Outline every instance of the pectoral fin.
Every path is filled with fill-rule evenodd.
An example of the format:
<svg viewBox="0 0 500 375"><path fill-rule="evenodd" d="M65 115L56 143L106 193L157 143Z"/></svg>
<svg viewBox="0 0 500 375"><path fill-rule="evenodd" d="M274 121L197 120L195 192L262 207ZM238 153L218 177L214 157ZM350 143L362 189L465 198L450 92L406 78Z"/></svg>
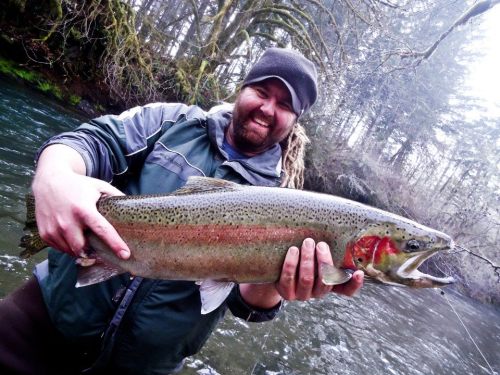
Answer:
<svg viewBox="0 0 500 375"><path fill-rule="evenodd" d="M78 265L77 274L77 281L75 285L77 288L95 284L101 282L105 281L117 275L125 273L124 270L116 266L97 260L93 265Z"/></svg>
<svg viewBox="0 0 500 375"><path fill-rule="evenodd" d="M326 285L337 285L345 283L349 281L352 277L352 273L347 270L336 267L326 263L321 263L319 272L322 279L322 282Z"/></svg>
<svg viewBox="0 0 500 375"><path fill-rule="evenodd" d="M225 300L230 293L235 284L232 282L220 282L212 280L204 280L200 286L200 294L202 306L201 311L202 314L207 314L213 311L221 305Z"/></svg>

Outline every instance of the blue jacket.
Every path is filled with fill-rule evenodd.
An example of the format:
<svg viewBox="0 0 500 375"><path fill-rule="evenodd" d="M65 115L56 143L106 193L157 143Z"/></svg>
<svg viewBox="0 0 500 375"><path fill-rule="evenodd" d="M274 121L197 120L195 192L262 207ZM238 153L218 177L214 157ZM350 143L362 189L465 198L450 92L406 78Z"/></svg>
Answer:
<svg viewBox="0 0 500 375"><path fill-rule="evenodd" d="M206 113L199 107L180 104L155 103L140 107L136 107L117 116L104 116L83 124L74 131L59 135L46 142L40 150L51 144L62 143L74 148L82 155L86 165L87 175L109 181L127 194L143 194L168 193L184 185L188 177L193 175L216 177L245 184L277 186L280 180L281 166L281 151L279 144L258 156L231 161L223 147L225 130L230 123L232 107L218 106ZM139 287L116 332L115 341L105 365L105 372L128 374L167 374L178 369L184 358L198 352L228 308L237 316L250 321L265 321L273 318L280 308L259 311L252 309L242 299L236 286L224 304L210 314L202 315L198 287L194 282L145 279ZM125 288L130 282L129 275L122 275L92 286L75 289L76 269L74 258L51 249L46 263L37 267L36 273L51 318L55 326L69 341L82 348L95 346L113 316Z"/></svg>

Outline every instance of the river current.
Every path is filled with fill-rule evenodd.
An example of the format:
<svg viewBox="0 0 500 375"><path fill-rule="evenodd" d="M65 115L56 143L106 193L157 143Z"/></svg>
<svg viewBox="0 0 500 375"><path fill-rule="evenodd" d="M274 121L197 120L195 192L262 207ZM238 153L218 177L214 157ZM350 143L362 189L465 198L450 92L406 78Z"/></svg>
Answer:
<svg viewBox="0 0 500 375"><path fill-rule="evenodd" d="M250 374L268 375L289 374L336 374L405 375L500 374L500 307L480 303L450 290L444 290L444 296L437 290L413 290L367 283L357 297L349 298L332 295L321 301L289 302L275 321L260 324L248 323L228 315L199 354L187 360L183 375ZM27 261L19 258L18 241L23 232L25 210L23 197L28 191L34 167L33 158L36 151L48 137L75 127L84 119L45 97L5 78L0 78L0 299L12 291L30 276L34 264L44 259L45 253Z"/></svg>

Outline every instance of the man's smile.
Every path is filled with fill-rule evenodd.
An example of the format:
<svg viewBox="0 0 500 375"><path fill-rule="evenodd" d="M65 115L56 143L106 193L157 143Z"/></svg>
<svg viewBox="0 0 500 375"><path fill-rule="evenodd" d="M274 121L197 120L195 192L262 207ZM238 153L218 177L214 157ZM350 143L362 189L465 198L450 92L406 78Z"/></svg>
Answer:
<svg viewBox="0 0 500 375"><path fill-rule="evenodd" d="M256 116L252 118L252 121L258 125L265 128L269 128L271 125L270 121L267 120L261 117Z"/></svg>

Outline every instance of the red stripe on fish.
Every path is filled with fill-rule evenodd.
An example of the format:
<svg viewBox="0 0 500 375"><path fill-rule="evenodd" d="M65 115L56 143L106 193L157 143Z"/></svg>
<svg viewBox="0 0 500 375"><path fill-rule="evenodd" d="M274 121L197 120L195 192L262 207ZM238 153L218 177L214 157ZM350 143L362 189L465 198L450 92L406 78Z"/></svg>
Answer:
<svg viewBox="0 0 500 375"><path fill-rule="evenodd" d="M182 224L172 225L157 225L137 223L132 224L116 223L112 223L115 227L120 235L126 238L129 236L143 240L149 239L153 241L161 240L162 243L204 245L209 245L214 243L228 245L241 245L242 243L249 242L253 243L286 242L293 246L300 246L303 240L308 237L314 238L317 241L325 241L329 243L335 239L333 234L325 231L313 228L281 227L274 226L217 224L197 225ZM157 234L161 232L161 237Z"/></svg>

